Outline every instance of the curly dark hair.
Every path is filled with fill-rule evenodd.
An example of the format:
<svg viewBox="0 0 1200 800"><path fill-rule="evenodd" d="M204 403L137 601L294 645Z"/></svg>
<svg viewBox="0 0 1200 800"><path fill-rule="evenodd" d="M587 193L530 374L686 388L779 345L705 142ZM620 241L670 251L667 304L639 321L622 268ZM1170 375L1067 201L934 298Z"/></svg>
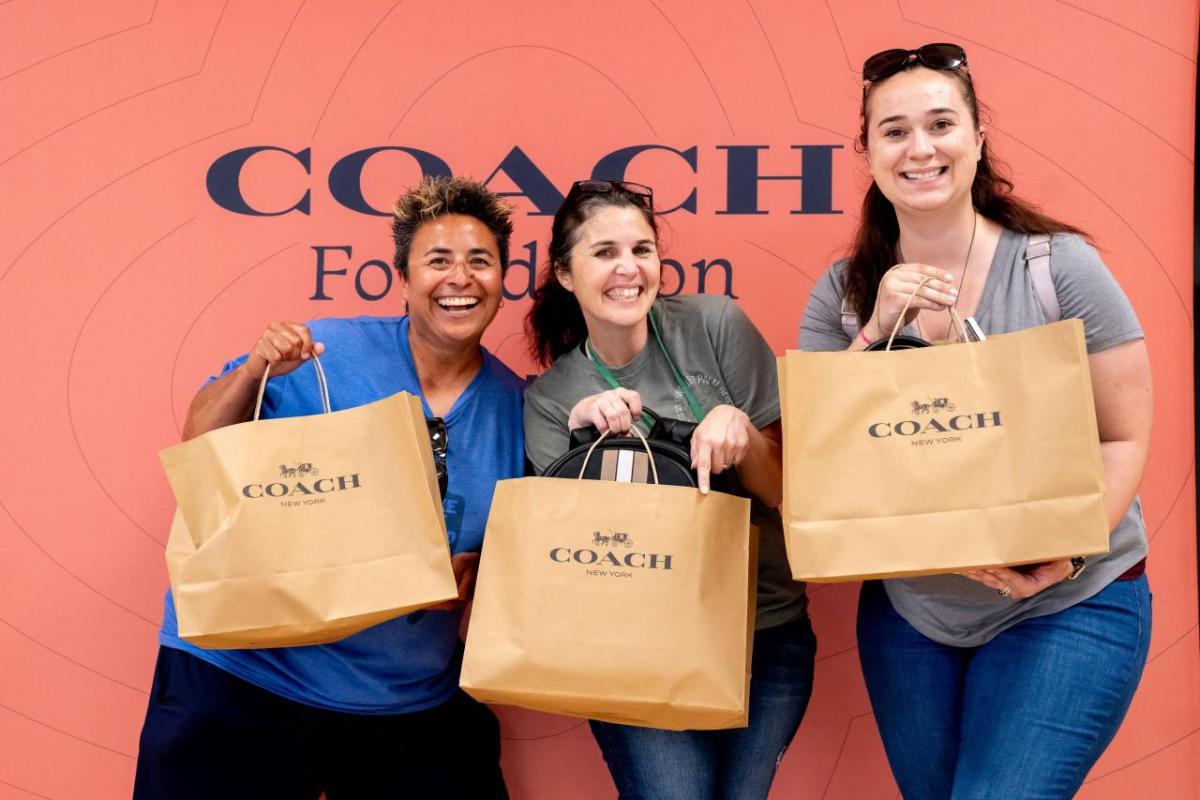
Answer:
<svg viewBox="0 0 1200 800"><path fill-rule="evenodd" d="M473 217L483 223L495 235L498 247L502 273L507 271L510 239L513 231L512 207L480 183L468 177L427 176L398 199L393 208L392 230L395 244L394 267L407 281L408 275L408 258L413 238L418 228L426 222L445 215L461 215Z"/></svg>

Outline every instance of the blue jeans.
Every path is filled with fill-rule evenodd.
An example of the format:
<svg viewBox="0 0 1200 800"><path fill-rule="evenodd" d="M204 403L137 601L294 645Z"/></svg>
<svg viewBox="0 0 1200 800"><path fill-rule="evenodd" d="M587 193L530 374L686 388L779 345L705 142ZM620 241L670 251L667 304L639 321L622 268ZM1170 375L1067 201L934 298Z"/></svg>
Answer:
<svg viewBox="0 0 1200 800"><path fill-rule="evenodd" d="M923 636L894 610L880 581L864 583L858 609L858 640L864 677L891 768L904 797L922 800L981 798L1071 798L1114 736L1130 704L1146 660L1150 637L1151 599L1145 575L1131 581L1115 581L1093 597L1060 612L1021 621L980 647L964 648L940 644Z"/></svg>
<svg viewBox="0 0 1200 800"><path fill-rule="evenodd" d="M749 702L749 727L711 731L671 731L591 721L591 729L611 772L621 800L765 800L777 768L800 723L811 695L816 640L807 614L792 622L755 632Z"/></svg>

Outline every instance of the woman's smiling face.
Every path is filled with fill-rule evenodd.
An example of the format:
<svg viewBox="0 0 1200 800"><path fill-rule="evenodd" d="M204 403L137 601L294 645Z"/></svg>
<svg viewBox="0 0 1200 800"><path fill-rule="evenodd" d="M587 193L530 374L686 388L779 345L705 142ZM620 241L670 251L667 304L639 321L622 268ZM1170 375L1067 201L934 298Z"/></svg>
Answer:
<svg viewBox="0 0 1200 800"><path fill-rule="evenodd" d="M606 205L598 209L578 228L576 241L570 252L569 265L559 265L557 273L559 282L576 296L589 330L594 332L598 326L627 329L642 323L646 318L659 288L661 267L655 234L641 209L631 206Z"/></svg>
<svg viewBox="0 0 1200 800"><path fill-rule="evenodd" d="M882 192L898 211L920 212L937 210L962 202L971 203L971 189L982 152L983 137L954 77L942 71L920 67L898 73L871 88L868 106L867 133L867 154L872 176Z"/></svg>
<svg viewBox="0 0 1200 800"><path fill-rule="evenodd" d="M403 284L403 295L407 303L411 327L419 336L449 349L478 345L485 329L495 316L502 296L502 271L496 238L483 222L471 216L452 214L438 217L423 223L414 234L408 260L408 275Z"/></svg>

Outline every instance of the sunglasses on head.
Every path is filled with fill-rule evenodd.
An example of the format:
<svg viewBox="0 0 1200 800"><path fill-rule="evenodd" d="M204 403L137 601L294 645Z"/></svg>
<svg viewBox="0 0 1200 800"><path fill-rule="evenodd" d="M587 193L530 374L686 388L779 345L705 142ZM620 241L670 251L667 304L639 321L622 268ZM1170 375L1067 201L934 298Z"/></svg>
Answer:
<svg viewBox="0 0 1200 800"><path fill-rule="evenodd" d="M902 70L910 61L915 60L925 67L938 70L955 70L968 66L965 50L958 45L950 43L930 43L913 50L899 49L890 49L874 54L864 62L862 72L863 79L869 82L879 81L891 76Z"/></svg>
<svg viewBox="0 0 1200 800"><path fill-rule="evenodd" d="M445 498L448 487L448 472L446 460L448 449L448 433L446 425L441 417L426 418L428 433L434 458L435 468L441 498Z"/></svg>
<svg viewBox="0 0 1200 800"><path fill-rule="evenodd" d="M607 194L617 190L622 190L644 201L648 209L653 207L653 193L650 187L639 183L624 181L596 180L580 180L573 183L570 194Z"/></svg>

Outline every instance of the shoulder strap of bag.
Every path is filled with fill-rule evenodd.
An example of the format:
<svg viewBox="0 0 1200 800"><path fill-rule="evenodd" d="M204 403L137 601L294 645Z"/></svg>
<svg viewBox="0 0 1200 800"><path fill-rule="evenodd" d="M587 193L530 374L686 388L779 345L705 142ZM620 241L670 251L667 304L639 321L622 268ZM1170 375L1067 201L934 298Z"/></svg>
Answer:
<svg viewBox="0 0 1200 800"><path fill-rule="evenodd" d="M1028 241L1024 256L1036 296L1048 323L1061 320L1062 314L1050 270L1051 238L1049 234L1036 234L1028 237Z"/></svg>
<svg viewBox="0 0 1200 800"><path fill-rule="evenodd" d="M858 332L859 325L857 316L852 309L849 309L845 298L843 296L841 308L841 325L848 338L853 341Z"/></svg>

